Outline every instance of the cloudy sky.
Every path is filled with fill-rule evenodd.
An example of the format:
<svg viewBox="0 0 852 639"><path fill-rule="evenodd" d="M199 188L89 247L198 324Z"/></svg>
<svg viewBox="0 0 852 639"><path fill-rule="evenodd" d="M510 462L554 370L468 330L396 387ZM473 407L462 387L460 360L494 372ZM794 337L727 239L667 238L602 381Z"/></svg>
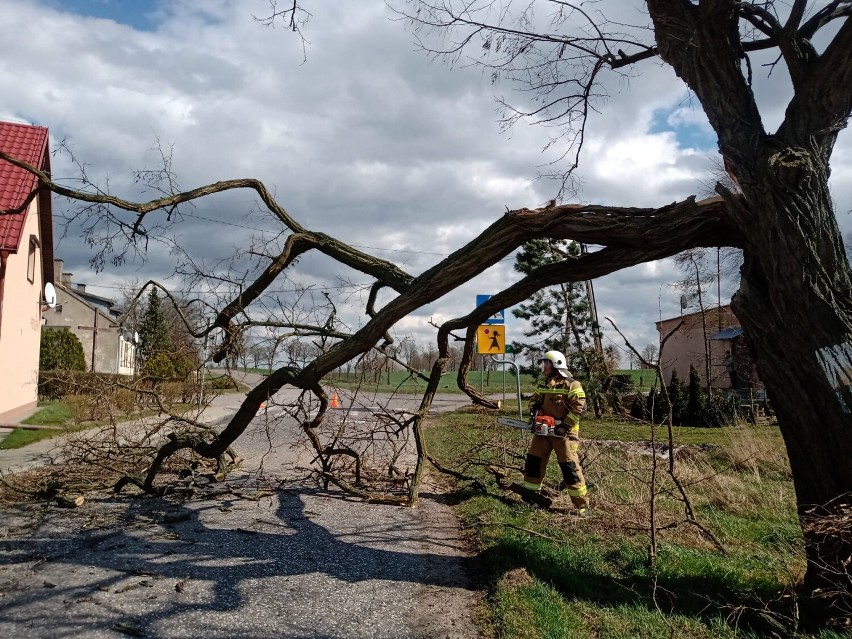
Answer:
<svg viewBox="0 0 852 639"><path fill-rule="evenodd" d="M418 274L477 235L507 209L538 206L553 197L559 185L536 176L558 149L542 153L549 131L523 123L503 134L497 122L496 98L517 99L510 84L492 84L489 75L470 65L441 66L418 50L412 35L382 0L309 2L310 20L303 28L305 42L283 27L267 28L252 18L269 14L269 0L0 0L0 36L6 44L0 54L0 119L48 126L54 146L64 139L92 179L120 196L139 196L132 172L157 166L159 144L172 150L172 168L185 189L224 179L253 176L265 182L288 212L309 229L323 231ZM651 61L630 82L615 86L602 114L591 121L581 162L582 202L655 207L703 190L715 153L715 136L681 84L667 68ZM638 266L596 281L599 315L611 317L638 347L658 341L653 322L679 313L679 294L668 285L679 277L670 260ZM270 238L277 227L258 213L254 196L233 193L196 204L172 231L176 243L196 260L213 265L263 232ZM103 296L118 296L122 281L156 278L177 291L183 283L173 274L176 256L167 246L151 246L148 256L96 274L88 263L92 253L73 226L55 249L75 278ZM411 335L423 343L435 334L428 322L460 316L472 309L477 294L494 293L516 279L508 259L450 295L406 319L396 329L397 338ZM844 234L852 230L852 199L843 185L852 177L852 144L844 131L834 156L834 193ZM367 280L317 256L302 261L291 276L294 281L340 291L341 277L363 284ZM757 80L759 96L769 128L780 120L789 91L780 72ZM53 176L62 179L77 175L67 154L58 154L53 161ZM341 311L353 328L361 321L354 309ZM520 338L521 327L509 320L508 339Z"/></svg>

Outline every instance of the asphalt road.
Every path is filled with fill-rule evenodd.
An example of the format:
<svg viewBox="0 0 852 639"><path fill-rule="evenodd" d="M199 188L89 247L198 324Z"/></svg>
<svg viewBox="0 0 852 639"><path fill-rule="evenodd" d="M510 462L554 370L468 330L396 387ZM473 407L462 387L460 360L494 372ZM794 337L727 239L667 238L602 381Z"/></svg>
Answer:
<svg viewBox="0 0 852 639"><path fill-rule="evenodd" d="M41 503L2 511L0 523L0 636L27 638L174 637L273 637L338 638L479 637L470 613L479 596L471 581L473 561L465 551L454 516L427 487L418 509L365 504L334 491L322 491L304 476L311 455L299 446L299 430L291 417L275 421L281 409L271 404L237 443L237 452L246 459L244 468L221 483L201 481L202 490L190 501L100 493L88 496L84 506L70 511ZM243 398L241 394L221 397L208 416L222 423ZM436 403L435 409L453 407L469 400L455 395ZM377 404L366 403L347 417L369 416ZM400 407L385 404L381 396L374 400L392 412Z"/></svg>

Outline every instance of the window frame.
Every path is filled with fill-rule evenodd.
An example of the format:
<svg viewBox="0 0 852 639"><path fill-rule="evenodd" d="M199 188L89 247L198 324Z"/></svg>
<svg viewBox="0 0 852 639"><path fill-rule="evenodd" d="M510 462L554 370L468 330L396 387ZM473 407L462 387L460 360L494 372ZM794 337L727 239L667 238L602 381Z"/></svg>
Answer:
<svg viewBox="0 0 852 639"><path fill-rule="evenodd" d="M27 279L31 284L35 283L35 279L37 260L37 253L40 248L40 243L38 237L34 234L30 234L29 239L28 259L27 268Z"/></svg>

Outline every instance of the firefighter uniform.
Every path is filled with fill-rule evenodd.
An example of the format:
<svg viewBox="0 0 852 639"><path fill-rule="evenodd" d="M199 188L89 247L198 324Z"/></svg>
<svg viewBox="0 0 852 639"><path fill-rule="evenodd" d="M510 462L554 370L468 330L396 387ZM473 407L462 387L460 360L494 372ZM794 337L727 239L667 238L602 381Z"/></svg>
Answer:
<svg viewBox="0 0 852 639"><path fill-rule="evenodd" d="M551 452L555 452L563 478L559 488L569 495L574 506L582 513L588 506L587 490L579 460L579 428L580 416L585 408L585 394L580 382L570 377L566 378L554 369L553 375L546 379L545 385L537 389L531 405L539 407L539 414L551 416L557 421L556 435L545 436L534 435L526 458L524 470L524 487L534 491L540 491Z"/></svg>

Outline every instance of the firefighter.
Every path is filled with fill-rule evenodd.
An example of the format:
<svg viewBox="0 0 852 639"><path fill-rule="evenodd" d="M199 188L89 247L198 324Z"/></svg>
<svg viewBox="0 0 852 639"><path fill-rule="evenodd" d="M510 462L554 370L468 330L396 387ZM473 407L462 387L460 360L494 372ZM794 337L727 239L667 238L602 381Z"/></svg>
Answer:
<svg viewBox="0 0 852 639"><path fill-rule="evenodd" d="M525 462L523 487L531 491L540 492L551 452L555 452L563 479L558 488L560 492L566 492L580 515L585 514L588 506L587 490L579 460L579 428L580 416L585 410L585 393L580 382L573 378L567 367L564 355L558 351L548 351L540 361L544 378L543 384L537 388L530 409L533 420L538 415L551 417L555 426L553 433L546 436L534 434Z"/></svg>

